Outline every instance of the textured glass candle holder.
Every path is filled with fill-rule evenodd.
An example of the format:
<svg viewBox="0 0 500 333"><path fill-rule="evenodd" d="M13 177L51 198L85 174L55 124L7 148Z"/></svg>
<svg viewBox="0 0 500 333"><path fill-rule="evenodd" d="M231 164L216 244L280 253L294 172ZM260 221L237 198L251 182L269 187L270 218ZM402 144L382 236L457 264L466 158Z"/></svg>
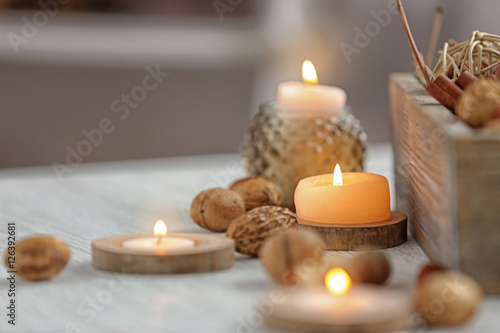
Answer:
<svg viewBox="0 0 500 333"><path fill-rule="evenodd" d="M366 145L366 134L357 119L348 110L318 111L312 112L296 110L285 112L275 100L261 105L259 111L252 120L245 136L240 150L249 173L262 176L272 181L281 188L283 196L284 206L294 209L294 191L300 179L315 175L329 173L333 173L334 167L338 162L343 172L362 171Z"/></svg>

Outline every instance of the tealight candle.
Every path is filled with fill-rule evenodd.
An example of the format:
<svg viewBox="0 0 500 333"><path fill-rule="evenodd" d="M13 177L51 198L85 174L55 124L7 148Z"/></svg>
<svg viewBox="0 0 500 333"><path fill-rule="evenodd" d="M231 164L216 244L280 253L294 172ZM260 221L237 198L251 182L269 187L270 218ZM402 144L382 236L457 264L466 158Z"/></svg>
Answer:
<svg viewBox="0 0 500 333"><path fill-rule="evenodd" d="M339 88L325 85L318 85L318 80L315 68L311 61L307 60L303 62L302 70L303 82L289 81L281 83L278 88L278 100L285 112L297 112L304 113L318 111L337 111L342 112L346 102L346 95L345 91Z"/></svg>
<svg viewBox="0 0 500 333"><path fill-rule="evenodd" d="M325 278L326 289L321 287L313 288L308 288L286 291L283 296L284 302L275 305L274 311L270 313L268 322L273 326L285 329L298 328L302 331L355 332L384 332L396 330L402 330L406 328L411 307L410 296L398 291L380 287L352 286L350 276L342 268L334 268L328 272Z"/></svg>
<svg viewBox="0 0 500 333"><path fill-rule="evenodd" d="M193 239L184 238L180 237L166 237L167 233L167 227L164 221L160 220L156 222L154 229L154 237L148 237L125 240L122 245L125 248L136 250L150 251L151 250L176 250L192 248L196 245Z"/></svg>
<svg viewBox="0 0 500 333"><path fill-rule="evenodd" d="M342 174L341 169L337 163L334 173L305 178L299 182L295 192L295 201L296 211L299 218L309 222L331 224L362 224L379 222L387 220L391 217L389 184L386 178L377 174L355 172Z"/></svg>
<svg viewBox="0 0 500 333"><path fill-rule="evenodd" d="M143 274L172 274L202 272L221 270L232 266L234 262L234 241L229 238L212 235L176 233L167 235L167 225L160 219L154 226L154 235L149 234L143 235L128 235L109 237L96 240L92 244L92 262L94 267L101 270L124 273Z"/></svg>

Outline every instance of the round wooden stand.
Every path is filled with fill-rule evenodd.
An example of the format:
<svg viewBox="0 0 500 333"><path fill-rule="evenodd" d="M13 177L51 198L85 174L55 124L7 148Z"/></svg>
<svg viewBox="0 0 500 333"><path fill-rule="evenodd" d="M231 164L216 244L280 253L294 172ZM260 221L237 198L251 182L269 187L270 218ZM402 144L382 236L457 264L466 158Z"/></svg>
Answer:
<svg viewBox="0 0 500 333"><path fill-rule="evenodd" d="M187 249L144 251L125 248L122 245L124 241L144 237L153 237L153 235L130 235L105 238L97 240L92 243L92 263L95 268L101 270L114 272L138 274L171 274L204 272L220 270L228 268L232 266L234 262L234 241L231 239L213 235L195 234L169 234L168 237L177 237L190 239L195 242L195 247Z"/></svg>
<svg viewBox="0 0 500 333"><path fill-rule="evenodd" d="M407 241L407 216L398 212L392 212L389 220L381 222L366 224L335 224L317 223L303 220L298 216L299 228L303 229L314 230L322 237L326 245L326 250L371 250L382 249L397 246Z"/></svg>
<svg viewBox="0 0 500 333"><path fill-rule="evenodd" d="M274 304L274 310L269 312L269 300L262 302L262 311L268 310L268 315L265 320L269 326L283 330L307 332L362 333L374 333L404 330L408 324L411 307L408 295L392 290L371 287L373 288L357 288L342 296L331 295L323 288L306 288L283 293L284 302Z"/></svg>

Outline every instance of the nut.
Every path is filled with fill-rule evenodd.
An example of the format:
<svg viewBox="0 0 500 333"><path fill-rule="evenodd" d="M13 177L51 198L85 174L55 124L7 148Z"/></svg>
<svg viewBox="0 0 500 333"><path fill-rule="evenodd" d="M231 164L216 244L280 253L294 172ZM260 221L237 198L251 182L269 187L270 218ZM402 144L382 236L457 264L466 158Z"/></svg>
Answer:
<svg viewBox="0 0 500 333"><path fill-rule="evenodd" d="M495 109L488 119L484 125L485 130L486 129L493 130L500 130L500 107L496 109Z"/></svg>
<svg viewBox="0 0 500 333"><path fill-rule="evenodd" d="M338 267L344 269L351 278L354 283L382 284L389 278L391 270L390 264L384 254L375 251L359 252L348 260L341 258L328 258L323 264L323 268L321 272L321 278L323 278L329 270ZM317 280L322 283L322 280Z"/></svg>
<svg viewBox="0 0 500 333"><path fill-rule="evenodd" d="M238 193L243 199L246 211L249 211L255 208L267 205L274 205L278 206L282 204L282 196L279 188L271 181L259 176L251 176L240 180L231 185L230 189Z"/></svg>
<svg viewBox="0 0 500 333"><path fill-rule="evenodd" d="M483 299L483 292L480 286L474 279L462 273L454 271L434 271L425 277L419 287L417 295L417 305L423 317L429 325L440 326L453 326L463 324L469 320L477 311Z"/></svg>
<svg viewBox="0 0 500 333"><path fill-rule="evenodd" d="M362 252L355 255L349 262L346 270L354 282L376 284L382 284L389 278L391 271L391 267L386 257L382 252L370 251L368 252Z"/></svg>
<svg viewBox="0 0 500 333"><path fill-rule="evenodd" d="M259 253L259 256L264 267L271 277L278 283L288 285L297 283L302 280L308 280L310 276L316 273L315 268L319 266L324 252L324 245L323 241L316 233L311 231L290 229L268 239L264 243Z"/></svg>
<svg viewBox="0 0 500 333"><path fill-rule="evenodd" d="M297 226L297 217L293 212L286 208L275 206L262 206L252 210L235 219L230 225L225 236L234 238L236 251L240 253L252 256L257 256L262 245L266 239L275 235L286 229Z"/></svg>
<svg viewBox="0 0 500 333"><path fill-rule="evenodd" d="M58 274L67 264L70 258L70 251L66 243L52 236L35 236L18 242L15 246L15 254L9 254L8 250L5 256L5 263L9 270L12 270L8 258L15 255L14 269L17 270L17 274L23 278L32 281L47 280Z"/></svg>
<svg viewBox="0 0 500 333"><path fill-rule="evenodd" d="M484 128L488 130L500 130L500 119L496 119L494 120L490 120L485 124Z"/></svg>
<svg viewBox="0 0 500 333"><path fill-rule="evenodd" d="M465 90L465 92L459 100L457 104L456 113L458 118L473 127L482 127L489 119L496 109L500 108L500 82L494 79L479 79L479 80L469 85Z"/></svg>
<svg viewBox="0 0 500 333"><path fill-rule="evenodd" d="M430 263L431 264L427 264L421 268L418 278L418 283L421 284L428 275L433 272L437 271L441 271L444 269L434 264Z"/></svg>
<svg viewBox="0 0 500 333"><path fill-rule="evenodd" d="M236 192L220 188L213 188L199 193L194 199L191 205L190 215L194 222L201 227L212 231L219 232L226 231L232 220L240 216L245 212L245 208L243 200Z"/></svg>

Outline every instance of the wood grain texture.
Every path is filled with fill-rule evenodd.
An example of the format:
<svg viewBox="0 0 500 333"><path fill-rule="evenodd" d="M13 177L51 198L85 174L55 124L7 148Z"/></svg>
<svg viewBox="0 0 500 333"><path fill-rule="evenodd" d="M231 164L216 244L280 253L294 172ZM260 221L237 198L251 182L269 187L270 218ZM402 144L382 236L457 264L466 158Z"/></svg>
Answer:
<svg viewBox="0 0 500 333"><path fill-rule="evenodd" d="M92 263L95 268L106 271L130 274L179 274L208 272L226 269L232 266L234 262L234 240L225 237L206 235L177 233L168 237L179 237L193 240L196 244L194 248L168 251L140 251L127 249L123 247L122 243L127 240L143 237L151 237L154 235L138 235L120 236L104 238L97 240L92 243Z"/></svg>
<svg viewBox="0 0 500 333"><path fill-rule="evenodd" d="M51 280L34 284L17 279L18 296L17 301L18 319L15 328L0 319L0 332L70 332L80 328L81 333L136 332L164 333L169 332L185 332L230 333L234 332L277 333L266 327L260 319L257 309L260 301L268 299L276 286L266 273L259 259L236 255L234 266L229 269L210 273L171 275L132 275L104 272L93 268L91 261L91 243L96 239L119 235L149 233L155 221L161 218L168 223L169 232L210 233L197 226L189 217L190 202L204 188L219 186L227 187L236 180L246 175L239 156L234 154L81 165L59 182L51 167L0 170L0 251L5 252L8 221L16 222L18 240L34 234L49 234L58 237L69 245L72 257L66 268ZM420 268L430 261L413 239L399 246L382 251L388 258L393 270L386 287L406 291L410 297ZM486 299L482 310L470 325L453 329L459 333L482 332L497 332L499 324L500 297L490 297ZM366 171L385 175L394 185L391 162L392 153L389 145L371 145L366 161ZM347 261L355 253L346 251L328 251L327 257ZM5 301L8 284L6 271L0 271L0 293ZM450 330L434 329L425 332L444 333Z"/></svg>
<svg viewBox="0 0 500 333"><path fill-rule="evenodd" d="M404 214L397 212L392 212L389 220L377 223L365 224L337 225L322 223L315 223L298 218L300 229L311 230L317 232L325 242L326 250L343 251L370 250L384 249L400 245L407 241L407 218Z"/></svg>
<svg viewBox="0 0 500 333"><path fill-rule="evenodd" d="M391 110L398 209L408 215L412 233L429 257L437 264L461 270L477 279L488 293L500 293L500 261L494 260L500 252L500 224L498 220L500 213L500 133L496 131L474 130L456 119L449 111L426 93L424 88L417 80L413 74L392 74L390 81Z"/></svg>

